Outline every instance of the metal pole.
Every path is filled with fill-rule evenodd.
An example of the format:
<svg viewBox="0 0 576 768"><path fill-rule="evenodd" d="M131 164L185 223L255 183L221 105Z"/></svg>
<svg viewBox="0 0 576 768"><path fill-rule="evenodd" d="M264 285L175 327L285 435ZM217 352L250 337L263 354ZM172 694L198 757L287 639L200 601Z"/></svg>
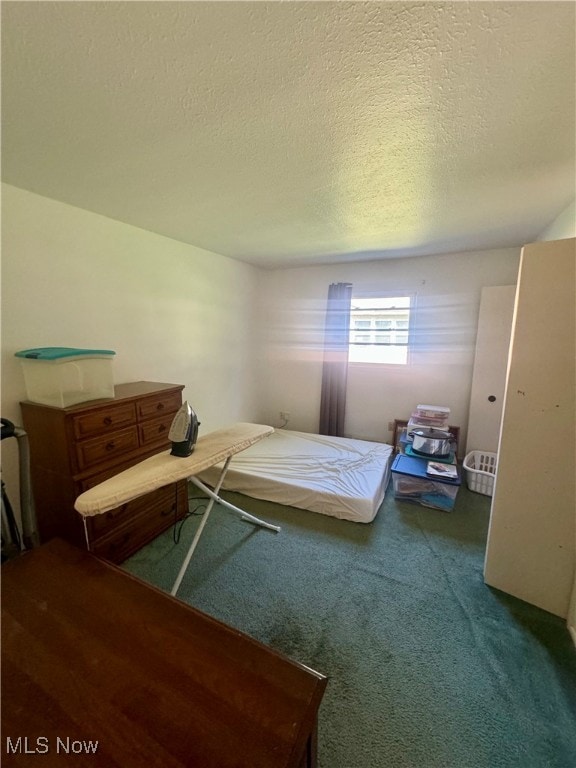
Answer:
<svg viewBox="0 0 576 768"><path fill-rule="evenodd" d="M16 427L14 433L17 440L19 459L19 471L20 499L22 526L23 544L27 550L39 545L39 537L32 493L31 490L29 444L27 433L21 427Z"/></svg>

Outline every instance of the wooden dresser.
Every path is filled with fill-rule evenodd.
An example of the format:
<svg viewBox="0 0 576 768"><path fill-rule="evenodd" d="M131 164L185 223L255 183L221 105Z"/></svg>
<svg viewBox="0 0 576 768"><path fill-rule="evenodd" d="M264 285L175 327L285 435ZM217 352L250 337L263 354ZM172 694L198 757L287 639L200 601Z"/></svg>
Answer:
<svg viewBox="0 0 576 768"><path fill-rule="evenodd" d="M135 382L115 386L115 399L89 401L62 409L28 402L21 402L24 429L29 437L32 487L41 542L59 536L85 548L86 544L82 521L73 504L79 494L147 457L168 449L168 433L173 418L181 404L183 385L149 382ZM184 515L187 510L186 480L170 486L166 486L102 515L87 520L93 553L119 564Z"/></svg>

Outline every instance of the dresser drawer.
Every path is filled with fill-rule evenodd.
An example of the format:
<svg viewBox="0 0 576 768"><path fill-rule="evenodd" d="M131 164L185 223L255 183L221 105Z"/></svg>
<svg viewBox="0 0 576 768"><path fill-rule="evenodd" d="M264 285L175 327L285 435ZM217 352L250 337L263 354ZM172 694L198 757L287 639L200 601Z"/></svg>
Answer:
<svg viewBox="0 0 576 768"><path fill-rule="evenodd" d="M75 439L81 439L112 431L126 427L136 422L136 409L134 403L113 405L86 413L73 418L73 428Z"/></svg>
<svg viewBox="0 0 576 768"><path fill-rule="evenodd" d="M76 489L76 494L78 495L101 483L110 478L141 462L144 458L148 458L148 454L137 452L120 464L115 464L106 468L108 469L84 477L77 481Z"/></svg>
<svg viewBox="0 0 576 768"><path fill-rule="evenodd" d="M140 420L144 420L167 413L175 414L181 405L181 391L171 392L162 395L162 394L147 398L143 398L136 403L138 418Z"/></svg>
<svg viewBox="0 0 576 768"><path fill-rule="evenodd" d="M126 503L115 509L105 513L88 517L86 521L91 542L116 532L118 528L136 519L141 515L149 513L155 514L155 507L161 507L169 513L173 513L172 504L176 502L177 485L169 485L156 490L146 495Z"/></svg>
<svg viewBox="0 0 576 768"><path fill-rule="evenodd" d="M172 504L167 505L163 503L156 505L145 513L138 515L121 527L115 527L113 532L92 542L91 550L97 555L115 563L120 563L173 524L178 517L182 517L184 513L183 509L179 512L175 493L172 493Z"/></svg>
<svg viewBox="0 0 576 768"><path fill-rule="evenodd" d="M171 424L175 414L171 413L163 417L145 422L138 425L139 438L141 446L146 446L157 445L160 447L168 447L169 443L168 436Z"/></svg>
<svg viewBox="0 0 576 768"><path fill-rule="evenodd" d="M91 467L108 461L113 458L125 455L139 448L138 431L136 426L116 432L76 444L76 451L77 459L80 470L85 470Z"/></svg>

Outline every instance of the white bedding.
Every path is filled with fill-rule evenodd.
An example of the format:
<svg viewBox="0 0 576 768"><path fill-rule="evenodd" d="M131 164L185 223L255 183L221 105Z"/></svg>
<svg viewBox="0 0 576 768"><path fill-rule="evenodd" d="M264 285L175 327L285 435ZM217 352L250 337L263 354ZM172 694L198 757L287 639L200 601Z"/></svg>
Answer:
<svg viewBox="0 0 576 768"><path fill-rule="evenodd" d="M369 523L373 520L384 497L389 476L392 445L354 439L324 436L280 429L233 457L221 488L240 492L249 496L357 522ZM217 483L222 464L202 472L197 476L211 487Z"/></svg>

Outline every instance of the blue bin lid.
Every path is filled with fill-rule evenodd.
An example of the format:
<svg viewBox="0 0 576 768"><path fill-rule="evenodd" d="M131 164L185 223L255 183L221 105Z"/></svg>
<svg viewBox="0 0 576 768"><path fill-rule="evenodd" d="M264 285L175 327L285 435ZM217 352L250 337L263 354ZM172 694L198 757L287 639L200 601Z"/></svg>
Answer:
<svg viewBox="0 0 576 768"><path fill-rule="evenodd" d="M116 354L114 351L108 350L81 349L77 348L60 347L46 347L42 348L35 348L16 352L15 356L20 358L50 361L73 357L79 357L84 356L88 357L101 356L112 356Z"/></svg>
<svg viewBox="0 0 576 768"><path fill-rule="evenodd" d="M458 478L450 479L436 476L432 477L427 474L427 465L429 460L434 461L433 456L429 459L414 457L404 454L397 454L390 471L396 473L429 480L433 482L439 482L452 485L461 485L460 472Z"/></svg>

